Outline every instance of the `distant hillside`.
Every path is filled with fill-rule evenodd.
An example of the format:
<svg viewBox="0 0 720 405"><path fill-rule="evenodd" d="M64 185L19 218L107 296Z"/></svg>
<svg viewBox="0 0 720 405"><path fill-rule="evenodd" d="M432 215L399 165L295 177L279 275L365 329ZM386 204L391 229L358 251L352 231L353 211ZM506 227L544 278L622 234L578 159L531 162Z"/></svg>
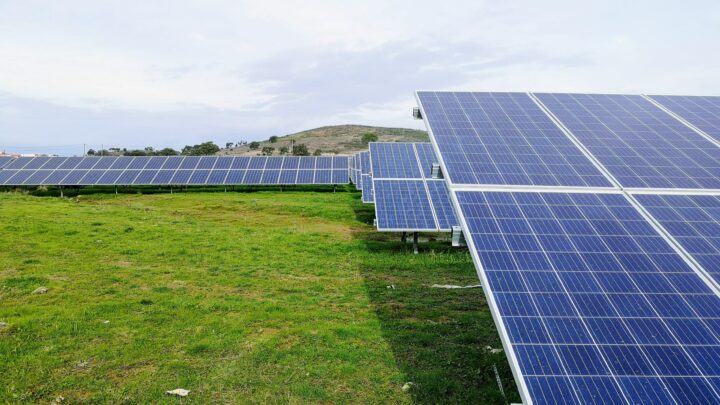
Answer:
<svg viewBox="0 0 720 405"><path fill-rule="evenodd" d="M367 149L361 140L362 134L370 132L376 134L379 142L429 142L429 137L425 131L401 128L390 128L355 125L340 125L323 127L313 129L279 137L275 143L271 143L269 140L261 141L258 150L251 150L248 145L222 150L218 154L237 155L257 155L263 147L269 146L275 148L274 155L279 154L279 149L284 146L290 148L291 143L294 139L295 144L306 144L310 153L320 148L324 155L337 154L350 154Z"/></svg>

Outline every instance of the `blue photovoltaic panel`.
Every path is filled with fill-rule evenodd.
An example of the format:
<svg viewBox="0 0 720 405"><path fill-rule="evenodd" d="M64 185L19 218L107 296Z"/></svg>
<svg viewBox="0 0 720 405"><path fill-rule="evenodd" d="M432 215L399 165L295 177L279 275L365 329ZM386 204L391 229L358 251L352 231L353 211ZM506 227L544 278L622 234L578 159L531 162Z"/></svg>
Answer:
<svg viewBox="0 0 720 405"><path fill-rule="evenodd" d="M33 160L35 158L29 157L21 157L12 161L5 166L4 169L21 169Z"/></svg>
<svg viewBox="0 0 720 405"><path fill-rule="evenodd" d="M24 184L44 184L43 181L54 171L50 170L39 170L35 171L25 180Z"/></svg>
<svg viewBox="0 0 720 405"><path fill-rule="evenodd" d="M709 141L641 96L635 95L542 94L535 95L575 136L618 181L623 187L644 188L685 188L720 189L720 148Z"/></svg>
<svg viewBox="0 0 720 405"><path fill-rule="evenodd" d="M49 157L34 157L22 168L26 170L31 169L38 169L40 168L52 158Z"/></svg>
<svg viewBox="0 0 720 405"><path fill-rule="evenodd" d="M197 185L205 184L210 173L210 170L202 169L204 170L196 169L192 174L189 180L188 179L188 184L192 184Z"/></svg>
<svg viewBox="0 0 720 405"><path fill-rule="evenodd" d="M297 182L297 184L312 184L314 183L315 171L313 170L306 170L302 169L298 171Z"/></svg>
<svg viewBox="0 0 720 405"><path fill-rule="evenodd" d="M209 184L214 185L218 185L225 184L225 180L229 171L227 170L217 170L217 166L216 164L216 169L211 171L206 183Z"/></svg>
<svg viewBox="0 0 720 405"><path fill-rule="evenodd" d="M131 184L140 185L145 185L152 184L152 180L153 180L157 173L157 170L142 170L138 175L133 181Z"/></svg>
<svg viewBox="0 0 720 405"><path fill-rule="evenodd" d="M347 169L334 169L332 172L332 183L335 184L347 184L348 182L348 173Z"/></svg>
<svg viewBox="0 0 720 405"><path fill-rule="evenodd" d="M333 160L332 157L317 157L316 164L316 169L332 169Z"/></svg>
<svg viewBox="0 0 720 405"><path fill-rule="evenodd" d="M371 168L369 151L365 152L362 152L358 155L360 155L360 168L361 174L371 174Z"/></svg>
<svg viewBox="0 0 720 405"><path fill-rule="evenodd" d="M232 185L238 184L242 184L243 179L245 174L245 170L230 170L227 177L226 176L225 184Z"/></svg>
<svg viewBox="0 0 720 405"><path fill-rule="evenodd" d="M279 184L297 184L297 176L298 170L292 169L287 169L281 171L279 180L278 181Z"/></svg>
<svg viewBox="0 0 720 405"><path fill-rule="evenodd" d="M268 169L264 170L261 179L261 183L264 184L277 184L280 176L280 170L266 170Z"/></svg>
<svg viewBox="0 0 720 405"><path fill-rule="evenodd" d="M187 170L191 170L196 168L200 161L200 157L196 156L186 156L188 157L184 157L179 167L179 169Z"/></svg>
<svg viewBox="0 0 720 405"><path fill-rule="evenodd" d="M411 179L422 178L422 176L415 151L414 144L410 143L369 143L371 167L371 174L374 179L384 178L391 179Z"/></svg>
<svg viewBox="0 0 720 405"><path fill-rule="evenodd" d="M156 176L152 180L151 184L163 185L167 185L171 184L172 177L174 176L175 170L158 170Z"/></svg>
<svg viewBox="0 0 720 405"><path fill-rule="evenodd" d="M218 158L213 169L215 170L228 169L231 167L233 161L233 157L230 157L225 156L221 157L218 157Z"/></svg>
<svg viewBox="0 0 720 405"><path fill-rule="evenodd" d="M263 157L257 156L256 157L252 157L249 164L248 169L257 170L263 170L267 161L267 157Z"/></svg>
<svg viewBox="0 0 720 405"><path fill-rule="evenodd" d="M420 231L436 231L436 226L424 184L423 180L376 180L374 183L378 198L384 199L376 201L376 216L378 229L400 231L410 229Z"/></svg>
<svg viewBox="0 0 720 405"><path fill-rule="evenodd" d="M362 179L362 196L361 200L365 203L374 203L374 194L372 177L368 174L361 174Z"/></svg>
<svg viewBox="0 0 720 405"><path fill-rule="evenodd" d="M704 132L720 143L720 97L716 96L659 96L655 95L650 97L697 128Z"/></svg>
<svg viewBox="0 0 720 405"><path fill-rule="evenodd" d="M315 169L316 162L316 158L314 157L303 157L300 162L299 168L302 169Z"/></svg>
<svg viewBox="0 0 720 405"><path fill-rule="evenodd" d="M0 185L4 185L8 183L5 183L12 179L12 177L19 171L10 169L5 169L0 171Z"/></svg>
<svg viewBox="0 0 720 405"><path fill-rule="evenodd" d="M430 180L426 180L431 202L436 215L438 224L437 226L438 230L450 231L452 227L459 224L454 211L450 197L449 190L445 181L441 179L435 180Z"/></svg>
<svg viewBox="0 0 720 405"><path fill-rule="evenodd" d="M0 156L0 169L1 169L10 163L13 159L13 157L9 156Z"/></svg>
<svg viewBox="0 0 720 405"><path fill-rule="evenodd" d="M282 168L283 160L286 158L282 157L267 157L267 162L264 168L266 170L274 169L278 169Z"/></svg>
<svg viewBox="0 0 720 405"><path fill-rule="evenodd" d="M145 170L158 169L162 168L166 162L167 158L168 157L151 157L145 167Z"/></svg>
<svg viewBox="0 0 720 405"><path fill-rule="evenodd" d="M131 157L120 157L116 158L114 164L113 162L109 169L116 170L122 170L127 169L130 164L131 163L133 158Z"/></svg>
<svg viewBox="0 0 720 405"><path fill-rule="evenodd" d="M118 177L116 181L118 185L131 185L135 184L134 179L140 174L141 170L125 169ZM64 183L67 184L69 183Z"/></svg>
<svg viewBox="0 0 720 405"><path fill-rule="evenodd" d="M432 166L439 163L438 159L436 157L431 143L414 143L415 147L418 157L420 166L424 177L427 178L431 178Z"/></svg>
<svg viewBox="0 0 720 405"><path fill-rule="evenodd" d="M708 195L636 195L635 197L640 203L704 269L716 282L720 284L720 197Z"/></svg>
<svg viewBox="0 0 720 405"><path fill-rule="evenodd" d="M343 156L329 157L220 157L208 156L178 157L106 157L40 157L12 160L8 159L8 166L15 166L6 168L0 185L121 185L226 184L348 184L348 158ZM245 167L262 167L262 169L253 169L247 176L245 170L236 170ZM308 167L313 169L303 169L303 174L298 175L298 167ZM317 169L318 165L329 168ZM55 169L58 173L52 174Z"/></svg>
<svg viewBox="0 0 720 405"><path fill-rule="evenodd" d="M231 169L239 170L243 170L247 169L248 166L251 159L250 157L236 157L233 161L232 166L231 164Z"/></svg>
<svg viewBox="0 0 720 405"><path fill-rule="evenodd" d="M283 170L287 170L298 169L300 161L300 157L295 157L291 156L289 157L285 157L285 158L282 163L282 168Z"/></svg>
<svg viewBox="0 0 720 405"><path fill-rule="evenodd" d="M534 102L526 93L421 92L417 92L418 97L427 125L443 159L449 180L454 184L552 186L577 186L612 187L611 183Z"/></svg>
<svg viewBox="0 0 720 405"><path fill-rule="evenodd" d="M469 247L474 251L486 295L501 328L505 346L517 365L524 397L536 403L718 403L720 388L720 299L626 199L620 194L455 191L467 227Z"/></svg>

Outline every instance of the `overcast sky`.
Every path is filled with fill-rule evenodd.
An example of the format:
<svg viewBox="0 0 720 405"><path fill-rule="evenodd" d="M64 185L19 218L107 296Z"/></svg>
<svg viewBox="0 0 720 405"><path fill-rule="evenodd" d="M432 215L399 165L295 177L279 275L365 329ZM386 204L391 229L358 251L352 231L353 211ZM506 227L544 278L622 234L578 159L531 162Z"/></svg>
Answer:
<svg viewBox="0 0 720 405"><path fill-rule="evenodd" d="M423 124L410 118L414 90L545 91L655 93L720 95L720 1L616 1L542 1L338 1L106 1L64 1L0 0L0 151L81 154L83 146L177 147L209 140L218 142L261 139L320 126L346 123L421 128Z"/></svg>

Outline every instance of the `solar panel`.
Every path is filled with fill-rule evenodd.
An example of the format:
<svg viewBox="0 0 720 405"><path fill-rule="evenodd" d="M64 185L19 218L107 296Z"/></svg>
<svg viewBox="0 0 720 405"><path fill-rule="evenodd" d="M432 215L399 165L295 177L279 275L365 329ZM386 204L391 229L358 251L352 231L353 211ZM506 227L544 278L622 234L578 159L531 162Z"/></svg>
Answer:
<svg viewBox="0 0 720 405"><path fill-rule="evenodd" d="M548 108L624 187L635 188L685 188L720 189L720 149L715 145L641 96L635 95L544 94L536 94L537 98Z"/></svg>
<svg viewBox="0 0 720 405"><path fill-rule="evenodd" d="M608 403L714 403L720 400L718 374L720 367L720 299L641 215L622 194L455 191L468 232L466 236L489 302L494 312L512 364L517 365L516 372L524 399L538 403L593 402Z"/></svg>
<svg viewBox="0 0 720 405"><path fill-rule="evenodd" d="M613 186L585 155L526 93L422 92L416 93L432 139L439 149L448 173L448 181L453 184L488 184L493 185L609 187Z"/></svg>
<svg viewBox="0 0 720 405"><path fill-rule="evenodd" d="M418 231L436 231L437 229L423 180L373 180L377 194L376 204L383 206L384 210L378 210L376 216L378 229L393 231L404 231L411 229Z"/></svg>
<svg viewBox="0 0 720 405"><path fill-rule="evenodd" d="M371 171L373 178L398 179L417 179L423 177L418 164L418 159L416 155L414 144L410 143L373 143L369 143L369 152L371 156Z"/></svg>
<svg viewBox="0 0 720 405"><path fill-rule="evenodd" d="M368 174L361 174L362 182L362 195L361 199L363 203L374 203L374 191L372 177Z"/></svg>
<svg viewBox="0 0 720 405"><path fill-rule="evenodd" d="M13 159L13 157L9 156L0 156L0 169L1 169L10 163Z"/></svg>
<svg viewBox="0 0 720 405"><path fill-rule="evenodd" d="M239 184L346 184L348 180L348 158L343 156L325 157L260 157L230 157L198 156L106 157L29 157L8 161L6 170L13 170L0 177L0 184L9 185L164 185ZM298 167L309 168L299 176ZM246 168L253 169L246 172Z"/></svg>
<svg viewBox="0 0 720 405"><path fill-rule="evenodd" d="M714 96L666 96L654 95L649 97L659 103L679 116L720 143L720 97Z"/></svg>
<svg viewBox="0 0 720 405"><path fill-rule="evenodd" d="M658 194L648 195L643 194L634 196L638 201L689 254L696 260L713 279L716 283L720 284L720 196L708 195L662 195Z"/></svg>
<svg viewBox="0 0 720 405"><path fill-rule="evenodd" d="M430 179L432 164L437 162L431 145L427 143L369 143L372 169L372 177L370 182L376 187L378 181L396 180L400 182L407 181L413 184L400 186L398 182L393 183L393 187L385 187L374 190L374 199L377 217L391 218L397 214L398 204L387 204L395 198L401 201L417 199L415 182L419 180L425 195L422 200L429 203L408 205L407 210L428 209L427 213L404 214L403 219L382 221L377 221L377 228L381 231L398 231L398 223L407 227L403 231L413 232L431 230L425 222L425 218L433 218L434 226L433 231L449 231L452 227L458 224L450 199L449 191L443 179ZM383 195L388 192L411 193L411 195ZM386 229L386 224L393 227Z"/></svg>

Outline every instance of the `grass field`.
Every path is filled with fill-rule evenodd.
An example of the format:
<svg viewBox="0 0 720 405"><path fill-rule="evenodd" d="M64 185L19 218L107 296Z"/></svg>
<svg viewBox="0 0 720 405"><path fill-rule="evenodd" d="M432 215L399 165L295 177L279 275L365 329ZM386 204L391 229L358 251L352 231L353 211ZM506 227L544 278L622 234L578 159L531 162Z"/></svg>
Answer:
<svg viewBox="0 0 720 405"><path fill-rule="evenodd" d="M96 195L65 199L0 192L0 323L0 403L51 402L61 395L67 403L87 402L108 403L309 403L502 403L519 400L504 353L490 353L485 346L501 346L481 289L451 290L429 288L433 284L474 284L478 281L468 251L436 242L423 243L418 256L395 235L377 234L368 223L372 216L371 206L362 205L356 192L254 192L135 195ZM175 387L192 391L182 400L164 394ZM497 365L507 398L500 393L492 365ZM32 294L41 285L49 289L46 294ZM407 381L415 383L408 391L401 389Z"/></svg>

